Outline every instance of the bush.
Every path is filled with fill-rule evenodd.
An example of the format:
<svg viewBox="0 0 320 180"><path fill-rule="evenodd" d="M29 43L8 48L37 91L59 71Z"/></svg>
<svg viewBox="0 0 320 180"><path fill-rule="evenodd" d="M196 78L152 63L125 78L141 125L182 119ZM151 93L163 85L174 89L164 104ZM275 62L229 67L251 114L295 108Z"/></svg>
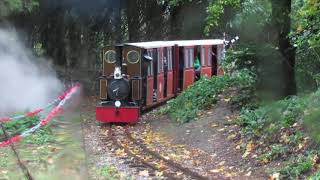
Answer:
<svg viewBox="0 0 320 180"><path fill-rule="evenodd" d="M167 106L161 110L162 113L169 114L171 117L179 122L187 122L193 119L195 119L200 111L211 106L211 105L216 103L218 99L217 98L218 94L232 86L242 86L240 87L250 86L254 80L249 71L245 70L233 75L225 75L217 76L210 78L203 76L200 80L196 82L187 89L180 94L177 98L172 100L168 102Z"/></svg>
<svg viewBox="0 0 320 180"><path fill-rule="evenodd" d="M280 170L281 177L284 179L298 179L301 175L302 174L307 172L312 169L313 164L313 160L314 154L309 153L311 154L307 155L298 155L297 157L293 157L286 163L285 167Z"/></svg>
<svg viewBox="0 0 320 180"><path fill-rule="evenodd" d="M288 128L303 117L304 111L307 107L306 98L300 97L291 97L286 99L278 101L268 105L263 106L255 110L244 109L241 113L240 119L239 123L245 128L243 130L245 134L253 136L260 136L263 134L272 134L278 132L282 128Z"/></svg>

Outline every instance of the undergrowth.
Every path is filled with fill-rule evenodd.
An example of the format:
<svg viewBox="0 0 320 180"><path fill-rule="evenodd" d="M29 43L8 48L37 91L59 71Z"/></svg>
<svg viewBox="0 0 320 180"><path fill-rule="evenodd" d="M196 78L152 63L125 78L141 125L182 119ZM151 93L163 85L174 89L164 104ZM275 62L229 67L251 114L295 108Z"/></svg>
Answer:
<svg viewBox="0 0 320 180"><path fill-rule="evenodd" d="M320 135L319 130L320 124L319 120L320 112L320 89L312 94L301 96L295 96L261 106L255 110L249 109L243 109L238 122L241 127L241 131L242 137L246 138L249 141L254 141L256 145L256 152L259 158L258 159L261 163L266 164L272 161L279 160L284 161L285 166L278 171L280 174L281 179L298 179L302 178L304 174L309 173L314 169L318 160L318 156L313 152L317 150L317 146L320 142ZM311 179L317 179L320 173L316 173ZM305 153L309 151L313 153Z"/></svg>
<svg viewBox="0 0 320 180"><path fill-rule="evenodd" d="M315 156L313 153L309 153L306 155L299 154L299 155L295 157L291 157L285 164L285 165L281 170L280 168L279 172L281 175L280 177L283 179L293 179L291 180L299 179L301 175L311 170L313 166L314 163L313 160Z"/></svg>
<svg viewBox="0 0 320 180"><path fill-rule="evenodd" d="M39 122L39 117L37 116L32 116L34 117L29 117L22 119L16 120L5 122L3 124L4 127L8 133L13 134L18 133L16 132L21 132L29 128ZM1 128L0 132L0 136L3 136L3 132Z"/></svg>
<svg viewBox="0 0 320 180"><path fill-rule="evenodd" d="M248 87L254 82L254 78L251 73L247 70L243 70L238 73L231 75L226 74L226 75L215 76L211 78L204 76L198 81L189 87L184 91L176 98L168 102L167 106L165 108L161 109L161 113L165 114L169 114L171 118L177 121L182 123L187 122L196 118L199 112L204 109L209 107L217 102L219 93L231 87L237 86L240 87Z"/></svg>

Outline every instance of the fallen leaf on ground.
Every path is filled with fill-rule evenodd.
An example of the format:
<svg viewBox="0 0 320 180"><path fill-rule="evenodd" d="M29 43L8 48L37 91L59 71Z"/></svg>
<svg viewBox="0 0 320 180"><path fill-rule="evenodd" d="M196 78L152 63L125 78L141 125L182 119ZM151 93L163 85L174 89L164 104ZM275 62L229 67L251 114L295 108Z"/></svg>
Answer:
<svg viewBox="0 0 320 180"><path fill-rule="evenodd" d="M221 168L209 170L211 173L216 173L223 172L225 168L223 167L219 167Z"/></svg>
<svg viewBox="0 0 320 180"><path fill-rule="evenodd" d="M280 180L280 173L275 173L271 175L268 180Z"/></svg>
<svg viewBox="0 0 320 180"><path fill-rule="evenodd" d="M163 172L156 171L158 172L155 173L156 177L160 177L163 176Z"/></svg>
<svg viewBox="0 0 320 180"><path fill-rule="evenodd" d="M139 174L140 176L149 177L149 172L146 170L142 171L140 171Z"/></svg>
<svg viewBox="0 0 320 180"><path fill-rule="evenodd" d="M236 134L232 134L228 136L227 139L230 140L234 139L236 136Z"/></svg>
<svg viewBox="0 0 320 180"><path fill-rule="evenodd" d="M222 166L223 165L227 162L223 161L221 161L218 165Z"/></svg>
<svg viewBox="0 0 320 180"><path fill-rule="evenodd" d="M49 164L53 164L53 159L51 158L49 158L48 161Z"/></svg>
<svg viewBox="0 0 320 180"><path fill-rule="evenodd" d="M212 123L211 126L212 128L220 126L218 124L214 123Z"/></svg>

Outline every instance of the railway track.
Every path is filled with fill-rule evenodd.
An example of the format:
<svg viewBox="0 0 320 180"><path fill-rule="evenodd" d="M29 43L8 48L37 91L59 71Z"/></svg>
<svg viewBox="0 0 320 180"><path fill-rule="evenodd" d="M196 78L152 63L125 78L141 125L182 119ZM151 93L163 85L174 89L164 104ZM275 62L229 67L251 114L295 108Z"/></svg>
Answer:
<svg viewBox="0 0 320 180"><path fill-rule="evenodd" d="M126 159L129 164L129 166L134 167L140 170L147 170L147 172L152 172L147 175L159 179L159 176L165 179L188 179L207 180L208 178L201 175L171 160L165 158L158 153L149 149L139 140L135 138L131 135L130 130L128 126L121 127L116 130L114 129L118 127L113 127L110 125L102 125L101 127L100 140L107 146L111 149L115 149L123 151L126 155Z"/></svg>

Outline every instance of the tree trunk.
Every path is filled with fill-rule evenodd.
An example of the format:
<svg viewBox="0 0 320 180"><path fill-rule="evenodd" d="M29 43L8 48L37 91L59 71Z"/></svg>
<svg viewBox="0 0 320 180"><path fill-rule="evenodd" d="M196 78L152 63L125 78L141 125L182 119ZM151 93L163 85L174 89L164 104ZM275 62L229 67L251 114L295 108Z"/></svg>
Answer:
<svg viewBox="0 0 320 180"><path fill-rule="evenodd" d="M129 40L130 42L134 42L139 41L140 37L139 35L140 23L140 17L139 0L127 0L126 5L127 5L126 10L127 14L128 28Z"/></svg>
<svg viewBox="0 0 320 180"><path fill-rule="evenodd" d="M283 72L281 79L283 83L282 90L281 94L283 97L296 94L295 70L295 51L294 47L290 43L289 35L291 27L291 20L290 16L291 8L291 0L271 0L272 4L272 19L273 27L277 37L275 43L283 57L282 64L281 62Z"/></svg>

